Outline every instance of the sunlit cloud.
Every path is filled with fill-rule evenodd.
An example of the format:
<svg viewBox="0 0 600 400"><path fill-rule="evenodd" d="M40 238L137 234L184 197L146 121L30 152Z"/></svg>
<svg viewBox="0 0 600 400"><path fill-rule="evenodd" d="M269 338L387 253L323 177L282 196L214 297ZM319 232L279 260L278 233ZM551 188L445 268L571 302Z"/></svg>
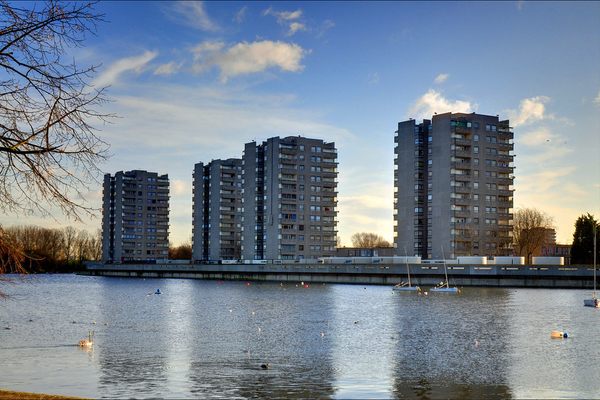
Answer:
<svg viewBox="0 0 600 400"><path fill-rule="evenodd" d="M288 72L300 72L303 68L301 61L308 52L298 45L279 41L264 40L252 42L241 42L227 48L224 42L204 41L192 49L194 56L194 71L198 73L204 72L214 67L220 69L220 80L225 83L229 78L247 74L257 73L273 68Z"/></svg>
<svg viewBox="0 0 600 400"><path fill-rule="evenodd" d="M170 63L163 64L159 66L154 70L153 74L156 75L171 75L177 72L178 72L182 65L175 62L168 62Z"/></svg>
<svg viewBox="0 0 600 400"><path fill-rule="evenodd" d="M436 113L443 113L447 112L460 113L467 113L476 111L477 105L468 101L458 100L451 100L446 98L439 92L433 89L429 89L426 93L416 100L410 108L408 112L409 116L417 119L430 118Z"/></svg>
<svg viewBox="0 0 600 400"><path fill-rule="evenodd" d="M436 84L441 84L445 82L449 77L449 74L445 73L440 73L442 74L437 75L433 82Z"/></svg>
<svg viewBox="0 0 600 400"><path fill-rule="evenodd" d="M141 73L150 61L154 59L159 53L155 51L145 51L142 55L123 58L113 63L93 81L92 85L96 87L102 87L116 84L120 76L125 73L131 71L135 72L137 74Z"/></svg>
<svg viewBox="0 0 600 400"><path fill-rule="evenodd" d="M170 7L165 8L166 15L173 20L187 26L204 31L213 32L220 31L221 29L218 24L211 19L205 9L205 3L201 1L179 1L170 4Z"/></svg>
<svg viewBox="0 0 600 400"><path fill-rule="evenodd" d="M300 31L304 31L307 29L306 28L305 24L297 22L292 22L289 26L289 30L287 34L287 36L291 36L295 34L296 32Z"/></svg>
<svg viewBox="0 0 600 400"><path fill-rule="evenodd" d="M306 25L303 23L298 21L302 16L302 10L290 11L275 11L270 7L263 11L263 16L271 15L275 17L278 24L284 26L288 28L287 36L291 36L299 31L303 31L307 30Z"/></svg>
<svg viewBox="0 0 600 400"><path fill-rule="evenodd" d="M546 119L551 119L555 118L551 115L546 114L546 109L545 104L550 101L550 98L546 96L535 96L537 97L528 98L521 100L518 110L508 110L506 111L513 126L516 127L527 124Z"/></svg>
<svg viewBox="0 0 600 400"><path fill-rule="evenodd" d="M518 136L518 143L528 146L539 146L543 144L548 143L554 140L558 139L558 135L552 133L547 127L541 127L532 131L523 133Z"/></svg>

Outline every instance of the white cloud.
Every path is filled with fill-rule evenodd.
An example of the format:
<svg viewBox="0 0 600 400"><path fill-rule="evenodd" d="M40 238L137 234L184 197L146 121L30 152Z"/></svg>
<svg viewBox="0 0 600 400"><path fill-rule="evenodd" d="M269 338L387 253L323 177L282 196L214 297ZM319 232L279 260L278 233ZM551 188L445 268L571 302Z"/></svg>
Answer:
<svg viewBox="0 0 600 400"><path fill-rule="evenodd" d="M297 22L292 22L289 27L289 30L287 34L289 36L295 35L294 34L299 31L304 31L306 30L306 26L304 24Z"/></svg>
<svg viewBox="0 0 600 400"><path fill-rule="evenodd" d="M558 138L558 136L552 133L547 127L542 127L536 130L524 133L518 136L518 140L519 144L523 144L527 146L538 146L547 142L550 142Z"/></svg>
<svg viewBox="0 0 600 400"><path fill-rule="evenodd" d="M224 42L203 42L191 50L194 54L194 64L193 68L195 72L203 72L213 67L219 68L221 81L226 82L229 78L241 75L261 72L271 68L277 68L289 72L297 72L302 70L301 60L307 52L297 44L265 40L250 43L246 42L240 42L226 49Z"/></svg>
<svg viewBox="0 0 600 400"><path fill-rule="evenodd" d="M598 94L594 99L593 101L595 104L600 106L600 89L598 93Z"/></svg>
<svg viewBox="0 0 600 400"><path fill-rule="evenodd" d="M416 100L414 104L410 108L408 112L409 116L416 119L431 118L434 113L456 112L465 113L476 111L477 105L467 101L446 99L441 93L433 89L429 89L426 93Z"/></svg>
<svg viewBox="0 0 600 400"><path fill-rule="evenodd" d="M170 63L163 64L159 66L154 70L153 74L156 75L171 75L175 73L181 68L181 64L178 64L174 62L170 62Z"/></svg>
<svg viewBox="0 0 600 400"><path fill-rule="evenodd" d="M180 1L172 3L172 7L166 9L166 14L172 19L194 28L204 31L213 32L220 31L221 29L218 24L211 20L204 7L204 2L200 1Z"/></svg>
<svg viewBox="0 0 600 400"><path fill-rule="evenodd" d="M445 82L448 78L449 76L450 75L446 73L442 73L438 75L437 75L433 82L436 84L441 84Z"/></svg>
<svg viewBox="0 0 600 400"><path fill-rule="evenodd" d="M302 10L290 11L275 11L270 7L263 11L263 16L271 15L275 17L279 25L284 26L288 28L287 36L291 36L300 31L306 31L307 29L305 24L297 21L302 17Z"/></svg>
<svg viewBox="0 0 600 400"><path fill-rule="evenodd" d="M123 58L113 63L93 81L92 85L96 87L103 87L117 83L119 76L128 71L133 71L137 73L141 73L147 64L158 55L158 52L152 51L145 51L142 55Z"/></svg>
<svg viewBox="0 0 600 400"><path fill-rule="evenodd" d="M263 16L271 15L276 17L276 18L278 22L289 21L299 19L302 15L302 10L298 10L290 12L291 11L284 11L278 12L273 10L271 6L269 8L263 11Z"/></svg>
<svg viewBox="0 0 600 400"><path fill-rule="evenodd" d="M511 110L507 110L511 123L515 127L546 119L554 119L554 116L546 114L545 104L551 99L546 96L537 96L535 97L527 98L520 101L519 111Z"/></svg>
<svg viewBox="0 0 600 400"><path fill-rule="evenodd" d="M233 21L238 22L236 23L241 23L245 20L246 14L248 8L247 6L243 6L235 15L233 19Z"/></svg>

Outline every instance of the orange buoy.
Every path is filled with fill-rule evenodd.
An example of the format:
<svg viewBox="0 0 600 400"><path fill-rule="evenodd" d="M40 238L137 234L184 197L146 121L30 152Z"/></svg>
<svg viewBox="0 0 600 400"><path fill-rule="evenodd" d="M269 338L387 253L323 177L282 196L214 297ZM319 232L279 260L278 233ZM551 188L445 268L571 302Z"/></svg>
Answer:
<svg viewBox="0 0 600 400"><path fill-rule="evenodd" d="M558 339L568 338L568 334L565 332L554 330L551 333L551 338Z"/></svg>

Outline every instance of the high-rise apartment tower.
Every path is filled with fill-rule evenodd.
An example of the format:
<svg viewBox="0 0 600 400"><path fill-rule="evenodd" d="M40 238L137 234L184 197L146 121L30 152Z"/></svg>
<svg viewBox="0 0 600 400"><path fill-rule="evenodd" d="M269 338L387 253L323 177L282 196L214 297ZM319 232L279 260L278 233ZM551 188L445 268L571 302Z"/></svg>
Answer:
<svg viewBox="0 0 600 400"><path fill-rule="evenodd" d="M412 119L398 123L395 139L394 208L395 232L394 245L396 255L419 255L425 258L439 259L473 255L510 255L512 251L513 163L513 133L508 120L500 121L498 117L478 114L444 113L419 123Z"/></svg>
<svg viewBox="0 0 600 400"><path fill-rule="evenodd" d="M157 173L138 170L124 172L120 171L113 176L109 174L104 175L103 192L102 249L102 261L115 263L136 261L145 262L168 259L169 233L169 182L168 175L158 175Z"/></svg>
<svg viewBox="0 0 600 400"><path fill-rule="evenodd" d="M242 159L231 159L223 160L214 160L207 164L199 163L195 165L193 176L193 220L192 257L195 262L202 261L237 260L241 259L241 227Z"/></svg>
<svg viewBox="0 0 600 400"><path fill-rule="evenodd" d="M298 260L334 256L336 247L337 165L337 151L334 144L298 136L285 138L273 137L260 144L254 142L246 144L243 156L243 189L242 258L249 260Z"/></svg>

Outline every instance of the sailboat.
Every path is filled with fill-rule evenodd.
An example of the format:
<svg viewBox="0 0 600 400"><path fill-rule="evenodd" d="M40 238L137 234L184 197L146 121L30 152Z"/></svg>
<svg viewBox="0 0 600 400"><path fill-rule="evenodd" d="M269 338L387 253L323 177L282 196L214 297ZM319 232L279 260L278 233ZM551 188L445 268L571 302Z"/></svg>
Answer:
<svg viewBox="0 0 600 400"><path fill-rule="evenodd" d="M406 248L405 250L405 260L406 264L408 281L406 282L401 282L397 284L393 287L393 290L397 291L408 292L420 292L421 290L419 286L411 286L410 272L407 255L406 254Z"/></svg>
<svg viewBox="0 0 600 400"><path fill-rule="evenodd" d="M591 299L584 299L584 306L589 307L600 308L600 299L597 298L596 293L596 236L596 226L595 221L593 226L594 232L594 244L593 267L593 290Z"/></svg>
<svg viewBox="0 0 600 400"><path fill-rule="evenodd" d="M447 272L446 261L445 259L443 247L442 248L442 253L444 260L444 265L445 281L441 282L436 286L431 288L430 291L431 292L456 293L456 294L460 293L460 289L456 287L450 287L449 284Z"/></svg>

